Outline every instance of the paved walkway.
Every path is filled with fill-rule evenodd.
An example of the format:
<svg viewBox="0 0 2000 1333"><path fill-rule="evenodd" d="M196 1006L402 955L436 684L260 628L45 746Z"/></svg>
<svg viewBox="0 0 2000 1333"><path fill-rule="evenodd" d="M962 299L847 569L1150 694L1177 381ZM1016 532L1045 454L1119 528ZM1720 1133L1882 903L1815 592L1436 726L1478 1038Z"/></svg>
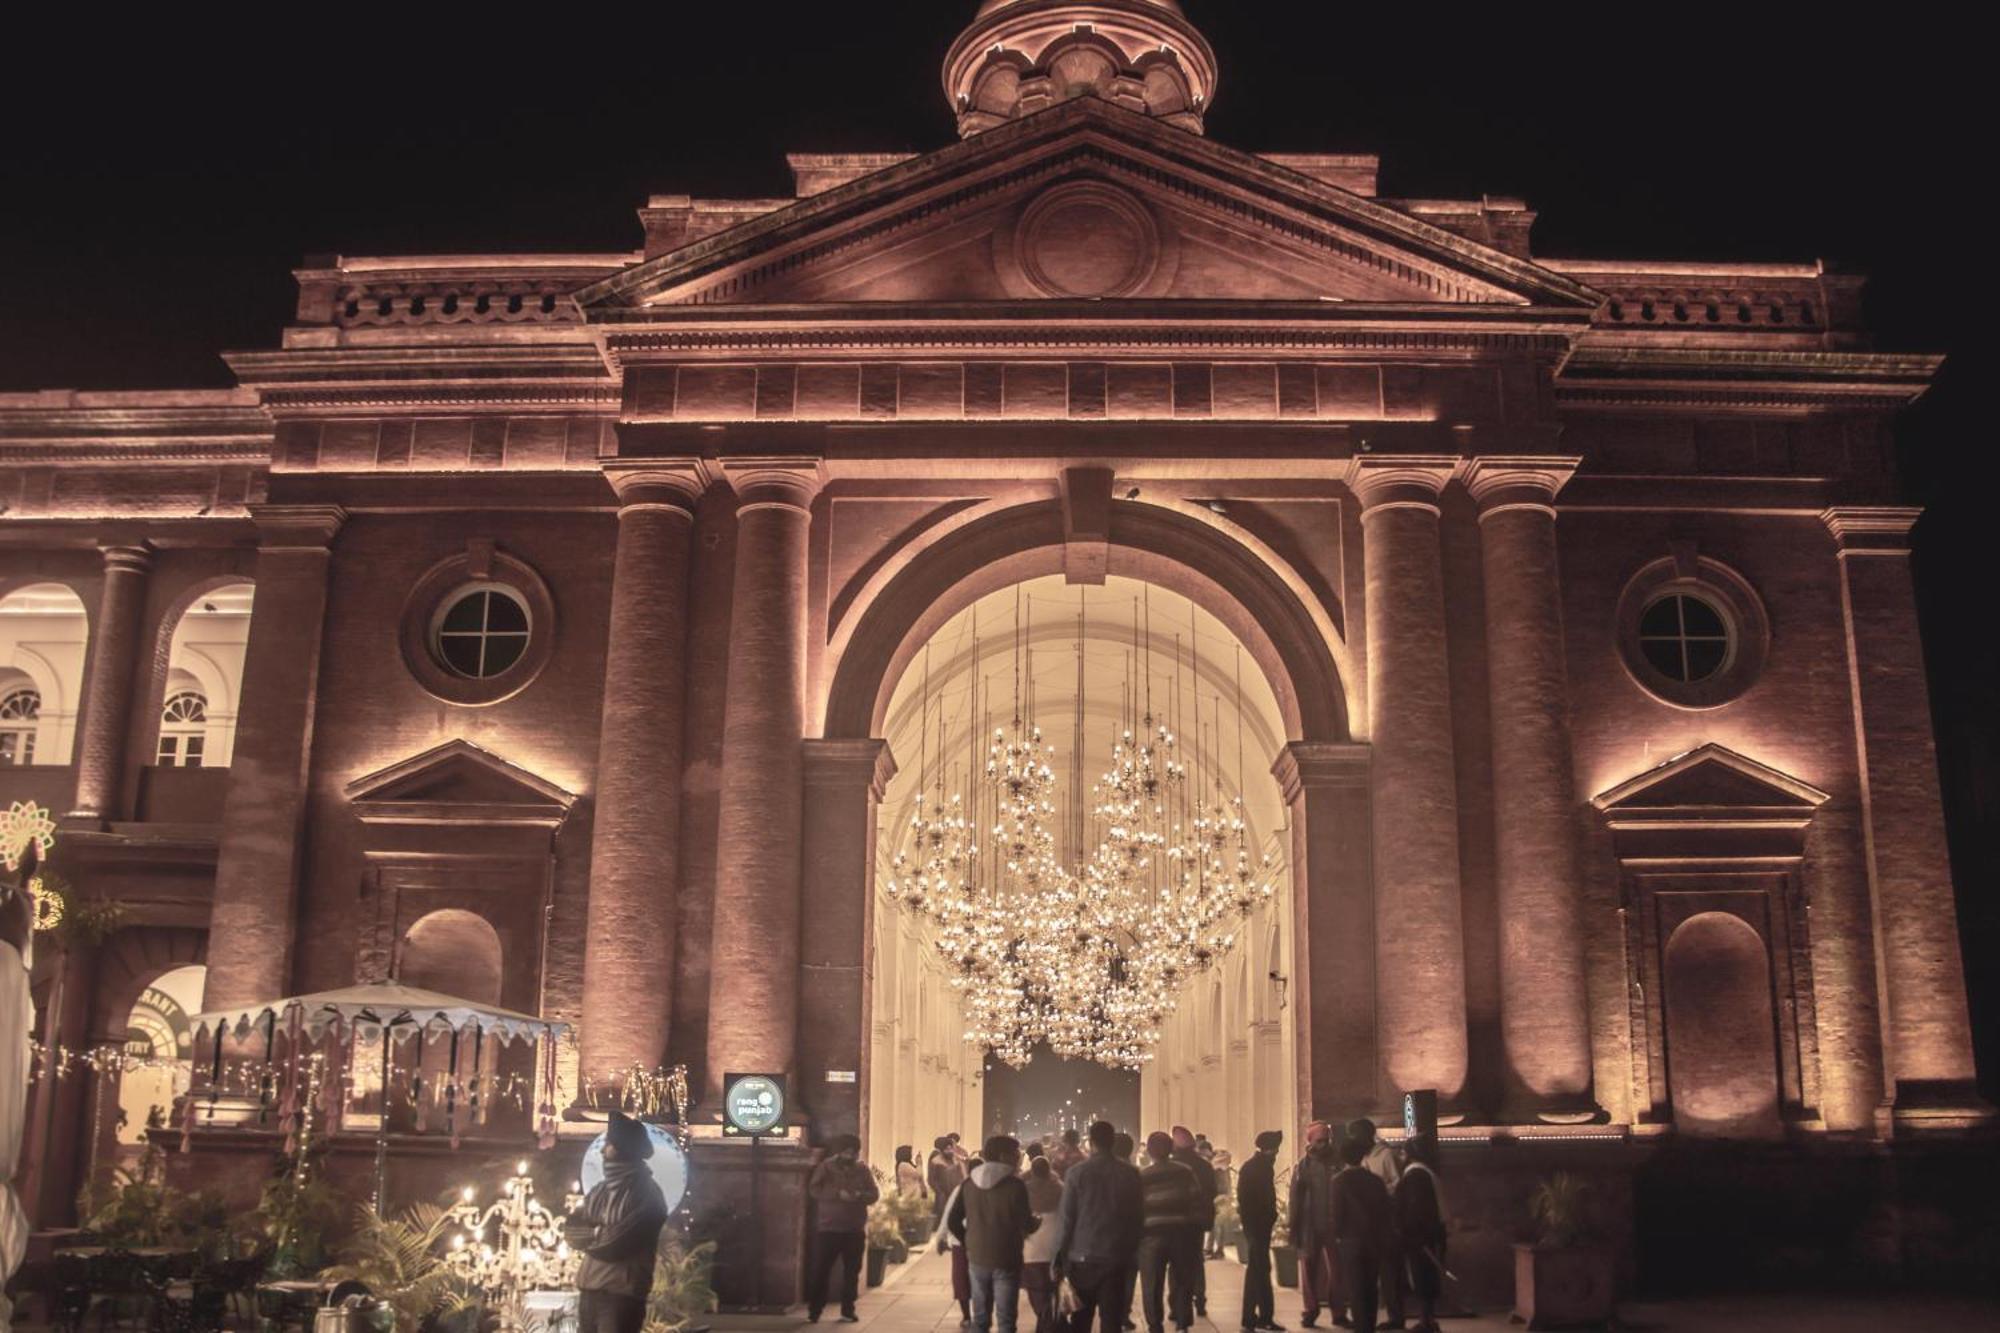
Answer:
<svg viewBox="0 0 2000 1333"><path fill-rule="evenodd" d="M2000 1304L1959 1299L1917 1300L1820 1298L1807 1300L1760 1298L1662 1303L1631 1302L1622 1306L1616 1328L1621 1333L2000 1333ZM905 1265L892 1266L884 1286L863 1296L857 1333L959 1333L958 1309L951 1298L949 1261L928 1248ZM1235 1333L1240 1305L1243 1268L1232 1261L1212 1261L1208 1266L1210 1319L1197 1319L1194 1333ZM1477 1333L1510 1328L1505 1314L1445 1321L1447 1333ZM1278 1320L1296 1333L1299 1308L1296 1289L1278 1291ZM1033 1319L1023 1301L1019 1333L1033 1333ZM794 1321L758 1321L759 1328L790 1329ZM724 1318L717 1325L728 1327L735 1322Z"/></svg>

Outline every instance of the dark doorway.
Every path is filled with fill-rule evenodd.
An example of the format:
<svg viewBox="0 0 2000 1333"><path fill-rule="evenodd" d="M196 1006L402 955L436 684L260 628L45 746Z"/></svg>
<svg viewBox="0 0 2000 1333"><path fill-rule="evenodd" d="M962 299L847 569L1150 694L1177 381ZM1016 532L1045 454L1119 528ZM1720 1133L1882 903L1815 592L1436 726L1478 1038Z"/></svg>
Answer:
<svg viewBox="0 0 2000 1333"><path fill-rule="evenodd" d="M1137 1071L1112 1069L1092 1062L1058 1057L1045 1044L1037 1047L1029 1064L1017 1070L988 1055L984 1066L983 1120L989 1134L1012 1134L1024 1143L1053 1143L1066 1128L1085 1131L1094 1120L1105 1119L1137 1137L1140 1114L1140 1077Z"/></svg>

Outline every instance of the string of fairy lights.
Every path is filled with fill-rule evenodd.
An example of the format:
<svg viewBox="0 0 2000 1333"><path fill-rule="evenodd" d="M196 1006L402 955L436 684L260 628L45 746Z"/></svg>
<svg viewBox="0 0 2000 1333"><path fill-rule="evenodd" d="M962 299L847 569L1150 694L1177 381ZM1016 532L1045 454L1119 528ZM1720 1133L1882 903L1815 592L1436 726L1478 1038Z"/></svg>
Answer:
<svg viewBox="0 0 2000 1333"><path fill-rule="evenodd" d="M1133 640L1121 689L1121 714L1106 765L1083 794L1081 779L1084 613L1079 600L1076 628L1077 688L1068 793L1057 773L1058 756L1035 720L1032 657L1025 645L1017 590L1011 718L985 727L985 759L952 773L942 754L934 755L928 648L922 685L920 788L884 885L887 898L930 923L932 942L964 1000L965 1039L1015 1068L1029 1063L1037 1047L1116 1068L1137 1068L1150 1060L1184 987L1227 955L1245 918L1275 895L1278 861L1253 849L1242 796L1242 699L1239 647L1235 702L1237 769L1231 784L1217 756L1222 701L1182 686L1195 665L1176 634L1169 686L1155 711L1150 596L1134 608ZM1058 797L1066 797L1071 819L1070 858L1058 852ZM1189 718L1206 740L1185 757L1181 726ZM934 732L941 752L946 725L940 698ZM974 703L980 689L975 645Z"/></svg>

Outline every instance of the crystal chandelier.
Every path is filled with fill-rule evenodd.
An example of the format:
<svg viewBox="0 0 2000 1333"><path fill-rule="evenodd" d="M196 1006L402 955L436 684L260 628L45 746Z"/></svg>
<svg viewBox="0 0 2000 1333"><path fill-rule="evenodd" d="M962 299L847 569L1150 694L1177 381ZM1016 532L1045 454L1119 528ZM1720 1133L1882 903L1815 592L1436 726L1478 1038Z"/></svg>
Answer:
<svg viewBox="0 0 2000 1333"><path fill-rule="evenodd" d="M1022 706L1018 610L1014 710L1011 725L990 729L984 764L965 763L966 792L946 793L942 706L937 721L940 751L932 768L928 650L920 738L925 758L913 811L884 883L886 896L927 923L932 945L962 997L967 1039L1013 1067L1025 1065L1043 1042L1058 1055L1134 1069L1149 1061L1185 984L1227 955L1242 919L1275 895L1276 858L1253 853L1242 801L1212 773L1209 792L1199 797L1175 727L1152 714L1150 674L1142 691L1127 680L1128 723L1114 735L1108 765L1090 788L1086 809L1097 836L1086 853L1080 826L1070 862L1058 852L1057 809L1061 789L1054 750ZM1079 617L1077 729L1082 730L1082 631ZM1239 663L1237 772L1242 773ZM977 679L967 702L968 733L978 694Z"/></svg>

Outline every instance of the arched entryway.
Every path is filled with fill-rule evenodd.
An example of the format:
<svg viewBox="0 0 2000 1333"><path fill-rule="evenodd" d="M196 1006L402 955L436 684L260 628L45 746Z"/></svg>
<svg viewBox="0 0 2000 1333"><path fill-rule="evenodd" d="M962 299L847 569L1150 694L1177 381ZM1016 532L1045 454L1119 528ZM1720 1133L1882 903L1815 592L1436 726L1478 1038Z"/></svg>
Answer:
<svg viewBox="0 0 2000 1333"><path fill-rule="evenodd" d="M1333 628L1339 610L1302 598L1284 570L1212 524L1173 509L1134 503L1113 504L1103 578L1088 584L1061 578L1067 556L1060 505L1049 502L975 516L875 570L857 593L837 603L824 715L826 740L809 744L808 793L815 793L813 746L850 773L846 814L808 802L807 875L817 864L816 843L848 847L871 787L880 797L880 837L868 835L869 863L852 890L809 882L806 979L812 982L815 903L829 916L845 898L867 924L853 951L875 946L858 971L867 979L870 1065L851 1100L853 1124L869 1118L870 1150L885 1160L898 1142L925 1143L945 1126L904 1123L901 1090L945 1052L907 1051L907 993L881 983L911 967L909 931L895 919L876 921L877 894L917 782L939 762L968 772L984 763L973 725L946 698L944 724L930 711L929 743L917 738L922 657L928 644L932 680L968 673L969 644L940 647L940 638L960 639L976 602L1005 645L1008 629L994 609L1023 586L1051 613L1024 634L1036 657L1034 694L1065 717L1073 693L1053 683L1059 667L1073 675L1076 602L1118 587L1128 609L1119 632L1100 614L1103 644L1132 643L1130 599L1152 597L1159 682L1172 674L1173 632L1160 624L1169 607L1189 623L1180 647L1188 716L1202 712L1200 743L1215 748L1215 701L1234 694L1238 663L1246 691L1258 693L1240 763L1231 726L1228 774L1261 805L1254 841L1283 867L1283 906L1264 906L1234 944L1242 959L1221 961L1178 1010L1193 1027L1174 1046L1201 1051L1175 1100L1213 1121L1217 1141L1321 1115L1379 1109L1372 968L1342 969L1331 928L1318 998L1329 1017L1315 1030L1311 1008L1285 1002L1285 985L1312 972L1294 946L1313 915L1340 914L1348 937L1370 937L1366 749L1351 742L1348 718L1357 707L1335 662L1346 650ZM801 1079L822 1109L815 1121L839 1126L843 1099L818 1088L815 1033L801 1039ZM898 777L864 771L865 737L886 739ZM1167 1105L1154 1088L1144 1114L1162 1116ZM942 740L945 760L923 760ZM1254 1091L1231 1093L1230 1076ZM1198 636L1204 661L1191 663Z"/></svg>

